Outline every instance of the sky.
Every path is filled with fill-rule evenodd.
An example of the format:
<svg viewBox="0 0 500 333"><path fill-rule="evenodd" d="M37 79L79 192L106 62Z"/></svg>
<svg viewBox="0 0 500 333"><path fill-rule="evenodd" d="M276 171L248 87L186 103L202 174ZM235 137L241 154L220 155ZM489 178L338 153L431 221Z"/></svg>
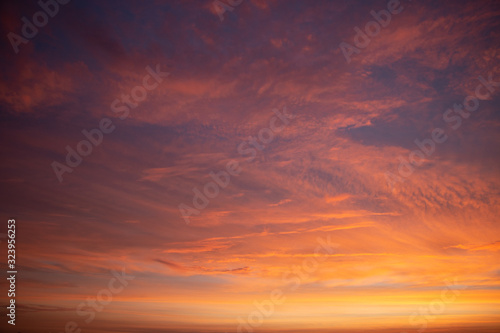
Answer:
<svg viewBox="0 0 500 333"><path fill-rule="evenodd" d="M326 0L68 1L6 1L1 4L0 156L1 270L7 271L7 220L16 220L16 325L8 324L9 281L1 280L1 332L221 333L225 332L456 333L498 332L500 328L500 114L500 1L491 0L459 1L395 0Z"/></svg>

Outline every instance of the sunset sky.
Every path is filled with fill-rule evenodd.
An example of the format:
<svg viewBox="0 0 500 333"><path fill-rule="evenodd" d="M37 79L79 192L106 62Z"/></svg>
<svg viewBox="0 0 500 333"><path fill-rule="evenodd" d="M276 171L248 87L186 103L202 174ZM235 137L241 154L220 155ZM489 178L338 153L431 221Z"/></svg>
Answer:
<svg viewBox="0 0 500 333"><path fill-rule="evenodd" d="M274 0L118 1L48 0L50 14L35 15L43 9L37 1L9 1L1 4L0 154L1 214L1 271L7 271L7 219L16 218L16 326L7 324L7 280L0 281L0 332L222 333L226 332L299 333L487 333L500 332L500 1L356 0L314 1ZM35 33L23 25L32 24L34 19L48 19Z"/></svg>

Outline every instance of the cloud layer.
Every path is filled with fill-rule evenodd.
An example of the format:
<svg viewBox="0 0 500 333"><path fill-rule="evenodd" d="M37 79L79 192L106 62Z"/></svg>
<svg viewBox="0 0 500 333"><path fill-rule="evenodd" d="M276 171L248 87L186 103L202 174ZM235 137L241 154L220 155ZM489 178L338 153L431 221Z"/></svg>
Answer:
<svg viewBox="0 0 500 333"><path fill-rule="evenodd" d="M237 330L237 317L246 318L276 287L284 292L287 300L258 328L263 331L363 331L367 329L396 332L421 328L408 319L439 296L449 280L468 287L429 324L426 332L492 332L498 324L500 180L499 121L500 86L479 102L479 107L454 131L442 114L474 93L480 76L500 82L500 8L497 1L404 1L401 12L347 64L339 45L343 41L354 45L355 29L374 19L369 13L387 8L385 1L245 1L225 13L222 23L211 1L70 2L15 54L7 37L1 47L3 64L0 84L2 216L17 218L19 251L19 331L63 331L67 321L75 321L87 332L212 332ZM76 150L85 130L97 129L102 118L110 118L116 128L59 183L50 163L66 164L66 145ZM193 206L193 188L200 189L231 161L238 161L242 171L186 225L178 204ZM106 287L112 272L124 269L136 277L89 325L75 310L79 304ZM111 104L143 84L147 66L157 66L170 74L121 120ZM240 144L269 126L274 110L285 108L295 116L268 144L264 144L251 162L237 150ZM433 129L441 127L448 138L409 175L391 184L386 174L399 175L400 162L418 148L414 141L431 138ZM23 15L29 18L40 9L36 3L11 2L2 5L2 34L21 33ZM301 275L293 270L315 255L319 239L329 238L338 245L333 253L322 253L320 265L311 273ZM288 279L299 278L300 286L292 291Z"/></svg>

